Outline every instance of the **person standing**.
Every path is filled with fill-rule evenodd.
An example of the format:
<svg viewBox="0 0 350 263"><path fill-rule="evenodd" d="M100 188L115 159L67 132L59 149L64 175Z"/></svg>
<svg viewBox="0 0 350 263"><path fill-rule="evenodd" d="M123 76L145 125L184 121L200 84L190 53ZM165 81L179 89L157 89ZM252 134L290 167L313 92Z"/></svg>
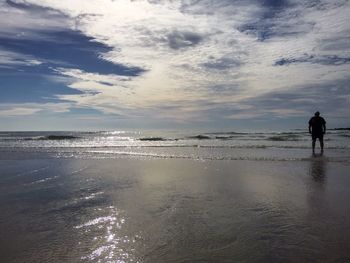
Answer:
<svg viewBox="0 0 350 263"><path fill-rule="evenodd" d="M318 110L314 115L309 121L309 133L311 134L312 138L312 149L314 154L315 152L315 146L317 138L320 140L321 153L323 153L324 144L323 140L323 136L326 132L326 123L325 119L320 116L320 112Z"/></svg>

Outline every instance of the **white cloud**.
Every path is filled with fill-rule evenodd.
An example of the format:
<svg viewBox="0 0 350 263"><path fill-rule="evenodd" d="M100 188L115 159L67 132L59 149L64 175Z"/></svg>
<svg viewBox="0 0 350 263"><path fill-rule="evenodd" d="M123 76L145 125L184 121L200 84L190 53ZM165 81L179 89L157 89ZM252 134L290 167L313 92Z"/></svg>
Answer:
<svg viewBox="0 0 350 263"><path fill-rule="evenodd" d="M33 7L29 10L24 7L29 3L25 1L0 1L0 36L4 36L10 38L16 38L20 40L22 38L37 38L41 37L40 31L59 31L65 28L73 26L73 23L60 13L54 10L46 10L37 6ZM16 6L17 2L20 5Z"/></svg>
<svg viewBox="0 0 350 263"><path fill-rule="evenodd" d="M165 105L178 106L166 108L158 115L172 117L180 112L182 119L200 118L200 112L217 108L242 109L241 101L260 96L272 91L284 91L313 84L335 81L349 75L349 64L334 66L311 63L296 63L285 66L275 66L275 62L283 58L301 57L305 54L314 55L327 55L350 56L349 42L344 40L344 35L349 35L350 15L350 3L345 1L321 1L318 5L310 6L304 1L293 1L293 5L277 11L268 18L263 18L262 13L270 11L265 7L259 5L258 1L182 1L80 0L73 1L51 0L28 0L17 3L28 3L58 11L67 17L58 16L53 20L46 18L37 20L31 16L19 17L24 11L18 10L14 13L19 19L16 27L33 27L55 29L63 26L82 31L86 35L113 48L110 52L100 55L105 59L115 63L145 68L146 72L136 77L123 77L115 75L104 75L86 72L79 69L57 69L60 74L75 79L69 86L84 93L80 95L58 95L58 99L67 100L80 107L89 107L108 113L127 115L154 115L155 111ZM273 36L258 40L256 35L264 32ZM286 109L283 116L291 116L301 113ZM225 92L212 92L217 86L225 86ZM259 116L243 112L238 116L246 118ZM4 29L16 26L11 21ZM251 23L249 31L241 29ZM227 112L229 119L238 117ZM259 24L262 28L253 28Z"/></svg>
<svg viewBox="0 0 350 263"><path fill-rule="evenodd" d="M0 116L3 117L26 116L36 114L44 111L54 113L60 113L69 112L69 109L74 105L67 103L11 103L13 104L6 103L2 103L4 104L0 104Z"/></svg>
<svg viewBox="0 0 350 263"><path fill-rule="evenodd" d="M30 115L34 114L39 111L40 111L40 109L20 107L17 107L13 108L5 110L0 110L0 116L5 117L21 116L26 115Z"/></svg>
<svg viewBox="0 0 350 263"><path fill-rule="evenodd" d="M0 50L0 69L3 68L11 68L15 66L34 66L42 64L42 62L38 60L31 56L17 53L9 51L4 50Z"/></svg>

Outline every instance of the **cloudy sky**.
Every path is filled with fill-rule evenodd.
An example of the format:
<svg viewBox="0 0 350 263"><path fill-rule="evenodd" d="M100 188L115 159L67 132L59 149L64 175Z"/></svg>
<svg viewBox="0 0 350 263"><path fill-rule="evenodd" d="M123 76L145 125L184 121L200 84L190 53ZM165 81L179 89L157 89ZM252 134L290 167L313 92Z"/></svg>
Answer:
<svg viewBox="0 0 350 263"><path fill-rule="evenodd" d="M136 128L170 128L231 127L236 128L303 127L315 110L319 110L331 127L350 126L350 1L341 0L115 0L0 0L0 130L41 130Z"/></svg>

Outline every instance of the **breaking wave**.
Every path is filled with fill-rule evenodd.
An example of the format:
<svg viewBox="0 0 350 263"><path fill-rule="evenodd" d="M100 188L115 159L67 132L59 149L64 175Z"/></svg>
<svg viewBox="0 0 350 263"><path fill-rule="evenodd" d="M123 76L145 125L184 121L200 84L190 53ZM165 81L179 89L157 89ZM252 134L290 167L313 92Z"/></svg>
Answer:
<svg viewBox="0 0 350 263"><path fill-rule="evenodd" d="M166 141L170 139L165 139L161 137L147 137L143 138L139 138L140 141Z"/></svg>
<svg viewBox="0 0 350 263"><path fill-rule="evenodd" d="M47 135L49 136L40 137L35 140L68 140L79 139L80 137L68 135Z"/></svg>
<svg viewBox="0 0 350 263"><path fill-rule="evenodd" d="M297 134L281 134L279 135L271 136L267 138L267 140L272 141L299 141L301 140L301 136Z"/></svg>

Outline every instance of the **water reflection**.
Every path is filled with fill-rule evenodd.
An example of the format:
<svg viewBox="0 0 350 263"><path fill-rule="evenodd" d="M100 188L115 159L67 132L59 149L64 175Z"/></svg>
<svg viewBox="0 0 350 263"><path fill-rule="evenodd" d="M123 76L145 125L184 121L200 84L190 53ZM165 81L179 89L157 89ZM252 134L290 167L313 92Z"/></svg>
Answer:
<svg viewBox="0 0 350 263"><path fill-rule="evenodd" d="M81 260L95 262L138 262L134 255L134 244L138 236L133 237L123 234L122 227L125 223L125 219L120 211L113 206L110 206L106 209L99 208L100 211L108 212L108 216L101 216L88 221L83 224L75 226L75 229L81 229L85 238L89 245L89 253L86 255L81 257Z"/></svg>
<svg viewBox="0 0 350 263"><path fill-rule="evenodd" d="M326 178L326 164L327 162L323 154L313 154L311 158L310 169L310 174L315 182L324 183Z"/></svg>

